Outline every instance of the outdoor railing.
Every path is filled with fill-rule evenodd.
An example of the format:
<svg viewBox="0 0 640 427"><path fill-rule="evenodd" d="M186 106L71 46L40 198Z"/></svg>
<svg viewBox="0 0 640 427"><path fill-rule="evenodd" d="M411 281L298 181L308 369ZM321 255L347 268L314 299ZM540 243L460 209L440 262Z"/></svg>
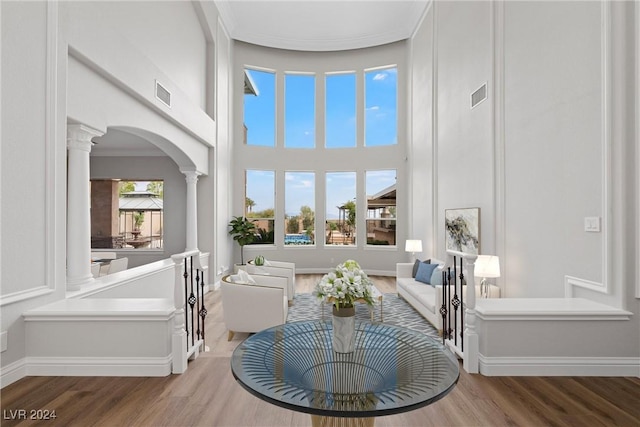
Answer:
<svg viewBox="0 0 640 427"><path fill-rule="evenodd" d="M174 263L175 273L175 280L174 297L175 309L174 328L172 338L172 354L173 360L172 373L182 373L186 371L189 360L197 358L199 352L205 350L205 319L207 315L207 310L204 303L204 274L205 268L200 265L200 251L194 250L171 256Z"/></svg>

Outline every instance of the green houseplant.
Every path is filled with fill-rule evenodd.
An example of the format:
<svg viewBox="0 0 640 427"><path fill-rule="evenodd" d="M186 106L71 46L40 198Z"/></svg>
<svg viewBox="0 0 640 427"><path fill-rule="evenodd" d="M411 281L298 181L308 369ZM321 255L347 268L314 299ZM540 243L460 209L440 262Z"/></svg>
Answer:
<svg viewBox="0 0 640 427"><path fill-rule="evenodd" d="M229 223L230 228L229 233L239 245L241 249L241 265L244 265L244 256L243 251L245 245L250 244L255 240L255 224L244 217L236 216Z"/></svg>

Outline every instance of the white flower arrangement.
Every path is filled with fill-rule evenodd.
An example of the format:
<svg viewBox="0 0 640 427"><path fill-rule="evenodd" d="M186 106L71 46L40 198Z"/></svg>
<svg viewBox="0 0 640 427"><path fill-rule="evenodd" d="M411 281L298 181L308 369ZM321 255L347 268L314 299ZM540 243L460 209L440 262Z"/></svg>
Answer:
<svg viewBox="0 0 640 427"><path fill-rule="evenodd" d="M331 302L337 309L353 307L355 300L362 300L369 305L373 305L375 301L372 295L373 283L355 260L348 260L343 263L338 265L334 270L323 276L321 280L316 284L314 291L314 295L321 300Z"/></svg>

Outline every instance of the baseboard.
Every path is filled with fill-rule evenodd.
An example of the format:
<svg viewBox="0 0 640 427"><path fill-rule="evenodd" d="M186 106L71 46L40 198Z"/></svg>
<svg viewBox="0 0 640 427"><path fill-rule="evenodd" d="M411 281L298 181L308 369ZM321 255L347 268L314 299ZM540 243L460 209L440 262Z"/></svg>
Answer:
<svg viewBox="0 0 640 427"><path fill-rule="evenodd" d="M27 376L26 360L24 358L12 363L11 363L4 367L0 371L0 389L5 387Z"/></svg>
<svg viewBox="0 0 640 427"><path fill-rule="evenodd" d="M479 354L479 372L486 376L596 376L619 377L640 377L640 358L636 357L554 357L486 357Z"/></svg>
<svg viewBox="0 0 640 427"><path fill-rule="evenodd" d="M172 356L163 357L127 358L112 357L108 358L78 357L27 357L26 362L26 376L122 376L145 377L159 377L171 375Z"/></svg>

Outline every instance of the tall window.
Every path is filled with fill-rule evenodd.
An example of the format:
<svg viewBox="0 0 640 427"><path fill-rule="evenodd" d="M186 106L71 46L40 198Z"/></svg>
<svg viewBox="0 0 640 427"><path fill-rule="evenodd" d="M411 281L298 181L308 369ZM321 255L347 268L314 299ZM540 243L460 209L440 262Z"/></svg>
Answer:
<svg viewBox="0 0 640 427"><path fill-rule="evenodd" d="M275 147L275 73L269 72L245 69L244 76L244 140L247 145Z"/></svg>
<svg viewBox="0 0 640 427"><path fill-rule="evenodd" d="M366 223L367 229L367 245L396 245L396 170L379 170L377 171L366 171L367 212Z"/></svg>
<svg viewBox="0 0 640 427"><path fill-rule="evenodd" d="M347 74L335 74L327 75L325 82L326 86L325 113L325 144L326 148L347 148L356 146L356 77L354 72Z"/></svg>
<svg viewBox="0 0 640 427"><path fill-rule="evenodd" d="M285 147L290 148L315 148L315 75L290 74L285 74Z"/></svg>
<svg viewBox="0 0 640 427"><path fill-rule="evenodd" d="M285 232L284 241L285 245L310 245L315 244L315 173L311 172L285 172Z"/></svg>
<svg viewBox="0 0 640 427"><path fill-rule="evenodd" d="M392 145L397 144L397 68L393 68L381 69L369 71L365 73L365 146L375 146Z"/></svg>
<svg viewBox="0 0 640 427"><path fill-rule="evenodd" d="M274 244L275 198L275 172L264 170L247 170L245 180L246 180L245 197L245 216L254 222L257 232L257 238L253 244Z"/></svg>
<svg viewBox="0 0 640 427"><path fill-rule="evenodd" d="M356 172L328 172L326 175L326 219L325 241L327 245L356 245Z"/></svg>

